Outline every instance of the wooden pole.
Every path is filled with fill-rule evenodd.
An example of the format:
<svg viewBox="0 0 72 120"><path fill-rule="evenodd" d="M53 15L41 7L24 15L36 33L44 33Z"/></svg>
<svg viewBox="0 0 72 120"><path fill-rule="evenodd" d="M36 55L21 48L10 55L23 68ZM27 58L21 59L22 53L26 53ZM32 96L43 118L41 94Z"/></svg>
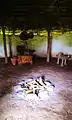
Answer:
<svg viewBox="0 0 72 120"><path fill-rule="evenodd" d="M62 34L66 33L65 32L63 28L62 29Z"/></svg>
<svg viewBox="0 0 72 120"><path fill-rule="evenodd" d="M5 64L7 64L8 63L7 54L6 41L5 31L5 27L4 26L2 27L3 37L4 48L5 60Z"/></svg>
<svg viewBox="0 0 72 120"><path fill-rule="evenodd" d="M51 29L50 28L46 31L48 31L48 40L47 53L47 62L50 62L51 60L51 56L52 58L51 54L52 50L52 38L51 33Z"/></svg>
<svg viewBox="0 0 72 120"><path fill-rule="evenodd" d="M11 37L13 36L9 35L8 36L9 42L9 46L10 58L12 58L12 44Z"/></svg>

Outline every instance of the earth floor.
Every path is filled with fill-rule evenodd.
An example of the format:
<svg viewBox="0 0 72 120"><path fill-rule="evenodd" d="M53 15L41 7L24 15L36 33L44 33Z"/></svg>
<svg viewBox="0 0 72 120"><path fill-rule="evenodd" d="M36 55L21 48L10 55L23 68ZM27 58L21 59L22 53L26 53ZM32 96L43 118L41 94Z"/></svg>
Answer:
<svg viewBox="0 0 72 120"><path fill-rule="evenodd" d="M46 63L46 60L44 59L38 58L40 59L36 59L33 65L28 65L30 64L12 66L11 64L5 65L3 64L5 63L0 63L0 120L72 120L72 65L72 61L70 62L68 66L61 67L61 66L56 64L56 60L54 60L50 63ZM49 95L48 99L41 100L31 99L24 99L17 96L14 90L15 87L17 86L18 82L21 82L21 80L26 79L30 77L34 77L41 76L41 75L45 75L45 78L51 81L55 86L55 87L52 94L49 94Z"/></svg>

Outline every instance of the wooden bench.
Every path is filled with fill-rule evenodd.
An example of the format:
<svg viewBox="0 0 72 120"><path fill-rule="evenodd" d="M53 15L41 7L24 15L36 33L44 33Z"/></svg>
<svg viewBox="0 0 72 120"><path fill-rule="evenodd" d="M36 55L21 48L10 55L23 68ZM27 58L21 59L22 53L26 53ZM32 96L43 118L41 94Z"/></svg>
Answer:
<svg viewBox="0 0 72 120"><path fill-rule="evenodd" d="M62 66L67 65L67 60L72 60L72 55L68 55L61 52L60 52L56 55L57 59L57 64L60 64L60 59L61 61L61 67L64 67Z"/></svg>
<svg viewBox="0 0 72 120"><path fill-rule="evenodd" d="M33 61L32 60L32 56L19 56L11 58L11 61L12 65L21 64L30 63L32 66Z"/></svg>

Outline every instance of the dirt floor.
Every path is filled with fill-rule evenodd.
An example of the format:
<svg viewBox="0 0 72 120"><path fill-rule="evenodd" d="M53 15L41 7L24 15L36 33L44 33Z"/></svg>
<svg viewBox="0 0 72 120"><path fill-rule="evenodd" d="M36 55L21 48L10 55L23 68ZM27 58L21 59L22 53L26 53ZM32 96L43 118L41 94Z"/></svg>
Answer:
<svg viewBox="0 0 72 120"><path fill-rule="evenodd" d="M56 60L52 60L52 62L47 64L45 59L37 58L39 59L35 59L34 64L32 65L27 64L23 65L12 66L11 64L6 65L2 65L5 63L1 62L0 63L0 120L72 120L72 62L71 60L68 64L68 66L60 67L60 65L56 65ZM55 86L55 87L52 93L50 94L49 95L47 100L46 98L42 100L36 98L36 99L31 98L33 97L28 98L24 98L17 95L16 92L18 82L19 82L24 79L26 79L30 77L36 77L41 75L45 75L46 79L50 80Z"/></svg>

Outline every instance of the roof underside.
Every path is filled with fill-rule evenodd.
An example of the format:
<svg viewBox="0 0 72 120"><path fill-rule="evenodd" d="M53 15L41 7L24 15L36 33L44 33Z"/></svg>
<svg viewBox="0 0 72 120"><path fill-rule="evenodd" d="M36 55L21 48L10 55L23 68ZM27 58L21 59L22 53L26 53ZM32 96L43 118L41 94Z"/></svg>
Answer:
<svg viewBox="0 0 72 120"><path fill-rule="evenodd" d="M35 2L35 0L31 1L33 0L16 0L14 1L9 1L11 2L4 1L4 3L1 3L0 6L0 24L3 25L3 24L9 27L15 28L24 27L24 26L29 29L34 28L32 29L37 28L48 28L49 24L50 25L54 27L67 27L72 28L72 0L43 0L43 3L42 0L39 0Z"/></svg>

